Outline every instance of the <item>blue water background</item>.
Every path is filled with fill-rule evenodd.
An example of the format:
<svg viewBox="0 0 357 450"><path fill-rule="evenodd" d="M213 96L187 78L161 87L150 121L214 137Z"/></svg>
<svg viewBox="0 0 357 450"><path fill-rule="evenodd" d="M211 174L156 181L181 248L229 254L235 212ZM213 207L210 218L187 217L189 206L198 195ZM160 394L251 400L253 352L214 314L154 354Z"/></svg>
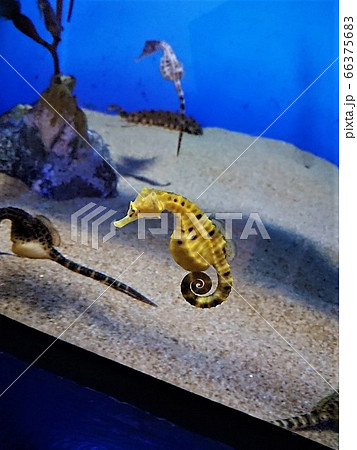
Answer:
<svg viewBox="0 0 357 450"><path fill-rule="evenodd" d="M60 50L62 72L75 75L78 81L76 92L81 106L105 112L109 104L116 103L128 110L158 108L178 110L178 102L173 83L163 80L159 71L159 54L150 56L139 62L135 62L147 39L165 40L171 44L184 66L185 73L182 82L186 98L187 113L194 116L204 126L215 126L258 136L276 119L332 64L330 68L266 131L265 136L286 141L335 163L338 163L338 62L332 63L338 56L338 0L275 1L153 0L75 0L72 22L66 23ZM52 61L48 52L15 29L11 22L0 21L0 52L17 71L40 92L47 87L52 72ZM0 59L0 114L18 103L34 102L38 95L4 61ZM22 1L22 10L33 20L42 36L48 36L39 18L36 2Z"/></svg>

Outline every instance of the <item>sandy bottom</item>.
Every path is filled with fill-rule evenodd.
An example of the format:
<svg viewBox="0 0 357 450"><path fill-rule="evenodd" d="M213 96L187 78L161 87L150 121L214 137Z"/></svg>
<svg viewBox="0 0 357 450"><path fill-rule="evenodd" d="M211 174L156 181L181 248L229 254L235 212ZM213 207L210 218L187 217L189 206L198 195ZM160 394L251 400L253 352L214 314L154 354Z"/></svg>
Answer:
<svg viewBox="0 0 357 450"><path fill-rule="evenodd" d="M146 240L138 239L137 223L128 225L106 242L101 242L110 230L111 221L125 216L129 201L147 184L127 175L118 183L119 197L107 200L87 198L58 202L40 198L19 181L0 174L0 206L11 205L51 218L63 239L59 250L72 259L121 279L155 301L159 307L153 308L91 280L69 271L50 261L23 259L0 253L0 313L57 337L83 312L82 317L63 335L62 339L186 389L266 420L290 416L308 411L322 398L338 387L338 336L337 199L338 171L335 166L283 142L267 139L259 139L240 157L241 153L254 141L253 137L220 129L205 129L203 137L184 135L180 158L176 158L177 133L143 126L129 126L118 117L88 112L90 127L98 131L109 145L113 158L123 174L132 173L163 183L171 183L166 189L186 196L207 212L243 213L243 219L233 221L233 235L238 252L231 265L235 289L221 306L207 310L194 309L181 297L180 284L186 272L174 262L169 252L169 234L146 234ZM71 237L71 215L91 202L117 212L100 225L98 250L82 233ZM256 226L257 235L240 239L250 213L258 213L270 237L265 241ZM338 435L331 431L310 431L300 433L334 448L338 447ZM5 221L0 227L0 252L10 252L9 222ZM153 221L149 225L154 228L159 226Z"/></svg>

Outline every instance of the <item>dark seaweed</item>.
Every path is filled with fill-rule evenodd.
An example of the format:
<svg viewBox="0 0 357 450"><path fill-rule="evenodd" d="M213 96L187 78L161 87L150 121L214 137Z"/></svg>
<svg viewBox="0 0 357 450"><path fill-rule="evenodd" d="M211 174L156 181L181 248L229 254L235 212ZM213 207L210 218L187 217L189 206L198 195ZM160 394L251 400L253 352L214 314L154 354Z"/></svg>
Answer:
<svg viewBox="0 0 357 450"><path fill-rule="evenodd" d="M63 30L62 23L62 18L63 0L57 0L56 5L56 13L54 10L49 1L50 0L38 0L37 2L41 17L44 21L47 31L52 35L52 42L49 42L42 38L37 31L35 26L30 18L21 13L21 3L17 0L0 0L0 17L13 22L14 26L24 34L32 39L41 45L49 51L52 57L54 65L54 75L60 74L60 66L57 48L61 40L61 34ZM73 0L70 2L70 8L68 14L69 19L72 12L73 6Z"/></svg>

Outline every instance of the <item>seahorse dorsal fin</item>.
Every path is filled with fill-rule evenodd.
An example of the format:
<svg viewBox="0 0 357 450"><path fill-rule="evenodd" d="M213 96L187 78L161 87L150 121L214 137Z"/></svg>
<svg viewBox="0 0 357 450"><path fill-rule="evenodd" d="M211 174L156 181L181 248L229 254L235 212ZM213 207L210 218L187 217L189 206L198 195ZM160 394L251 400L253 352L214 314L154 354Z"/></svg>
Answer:
<svg viewBox="0 0 357 450"><path fill-rule="evenodd" d="M223 236L226 242L226 249L227 253L226 258L228 262L230 262L235 258L236 254L236 247L235 242L231 239L227 238L225 231L224 225L223 225L222 221L218 220L219 219L210 218L210 219Z"/></svg>
<svg viewBox="0 0 357 450"><path fill-rule="evenodd" d="M61 242L61 239L59 233L50 220L46 216L40 215L36 215L35 218L36 218L42 222L48 229L51 235L53 241L53 245L56 246L60 246Z"/></svg>

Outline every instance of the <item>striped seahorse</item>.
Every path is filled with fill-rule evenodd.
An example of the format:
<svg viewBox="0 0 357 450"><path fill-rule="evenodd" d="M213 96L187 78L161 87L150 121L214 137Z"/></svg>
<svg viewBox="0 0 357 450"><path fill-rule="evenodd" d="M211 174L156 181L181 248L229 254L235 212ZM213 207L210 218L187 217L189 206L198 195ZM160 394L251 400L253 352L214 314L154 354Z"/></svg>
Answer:
<svg viewBox="0 0 357 450"><path fill-rule="evenodd" d="M118 229L144 216L159 217L163 211L167 210L176 214L176 225L170 239L170 250L175 262L191 273L186 275L181 284L181 291L183 296L191 305L202 308L208 308L216 306L225 301L230 294L233 280L227 258L228 249L226 240L219 228L208 218L206 214L193 203L185 197L169 192L147 188L143 188L135 200L131 202L126 217L113 223ZM206 270L212 265L217 272L218 282L216 290L211 294L205 296L212 286L210 278L202 271Z"/></svg>
<svg viewBox="0 0 357 450"><path fill-rule="evenodd" d="M323 426L330 423L337 428L339 420L339 394L335 392L325 397L308 413L297 416L284 419L280 419L270 422L273 424L289 430L301 430L314 427Z"/></svg>
<svg viewBox="0 0 357 450"><path fill-rule="evenodd" d="M13 207L0 208L0 221L7 219L11 221L11 232L12 250L17 256L35 259L49 259L65 267L70 270L98 281L145 303L155 306L157 305L131 287L105 274L89 268L75 262L67 258L58 251L55 247L60 245L60 237L58 232L53 226L50 220L44 216L34 216L21 209Z"/></svg>
<svg viewBox="0 0 357 450"><path fill-rule="evenodd" d="M171 46L166 41L148 40L146 42L142 53L138 59L140 59L159 50L162 50L163 54L160 61L160 71L163 78L174 82L175 87L178 95L180 106L180 129L177 150L177 157L179 154L183 133L185 114L185 99L180 79L182 78L183 72L183 67L177 58Z"/></svg>

